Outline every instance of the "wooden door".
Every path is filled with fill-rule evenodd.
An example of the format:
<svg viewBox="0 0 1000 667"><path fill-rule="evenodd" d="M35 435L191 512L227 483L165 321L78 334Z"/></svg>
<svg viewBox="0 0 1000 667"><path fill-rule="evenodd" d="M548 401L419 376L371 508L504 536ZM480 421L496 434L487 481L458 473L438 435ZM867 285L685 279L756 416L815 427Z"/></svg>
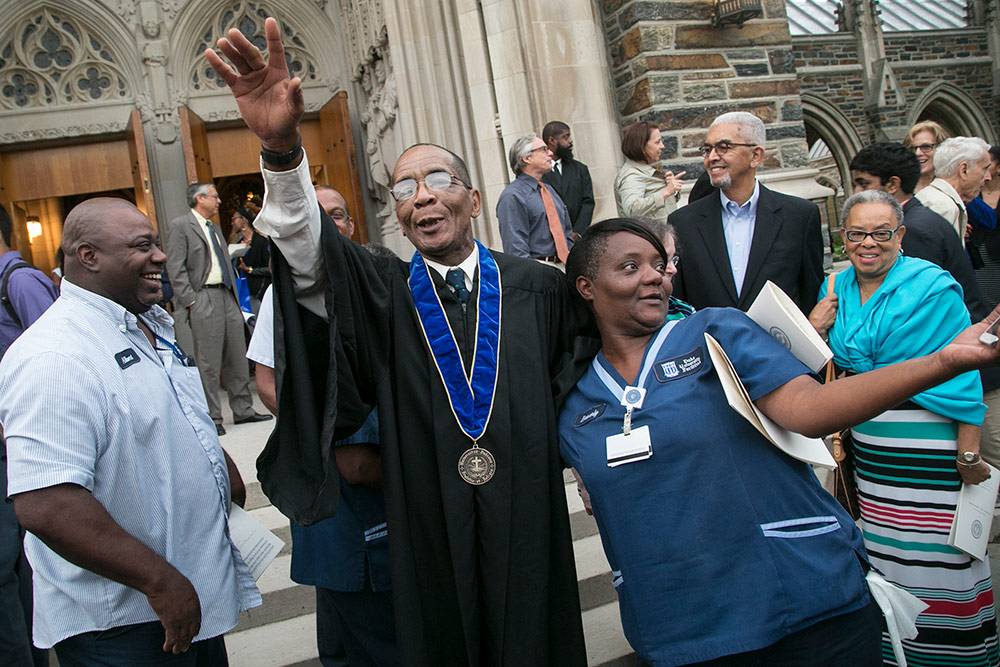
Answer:
<svg viewBox="0 0 1000 667"><path fill-rule="evenodd" d="M360 243L366 243L368 238L360 180L357 169L357 158L351 130L347 93L340 90L321 109L319 113L321 142L323 150L321 160L325 168L326 184L340 192L345 198L355 223L354 239Z"/></svg>
<svg viewBox="0 0 1000 667"><path fill-rule="evenodd" d="M135 196L136 205L142 212L146 214L155 229L157 228L155 206L151 189L149 169L142 125L141 115L138 110L133 110L126 131Z"/></svg>
<svg viewBox="0 0 1000 667"><path fill-rule="evenodd" d="M179 109L182 145L184 155L187 181L189 185L196 182L213 183L213 174L206 126L203 120L186 106L182 105Z"/></svg>

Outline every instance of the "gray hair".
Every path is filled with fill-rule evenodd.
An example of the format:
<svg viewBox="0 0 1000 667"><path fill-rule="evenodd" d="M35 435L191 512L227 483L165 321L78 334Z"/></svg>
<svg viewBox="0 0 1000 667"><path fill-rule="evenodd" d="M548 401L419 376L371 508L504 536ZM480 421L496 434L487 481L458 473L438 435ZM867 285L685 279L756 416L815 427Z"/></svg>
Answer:
<svg viewBox="0 0 1000 667"><path fill-rule="evenodd" d="M203 195L208 194L208 188L214 184L208 183L194 183L187 186L186 194L188 206L193 209L197 204L196 196Z"/></svg>
<svg viewBox="0 0 1000 667"><path fill-rule="evenodd" d="M528 156L531 150L531 145L535 140L539 138L537 134L532 133L516 138L512 144L509 150L508 156L511 169L515 174L521 174L523 167L523 159Z"/></svg>
<svg viewBox="0 0 1000 667"><path fill-rule="evenodd" d="M933 162L935 170L935 176L945 178L953 176L962 162L971 163L987 158L990 147L988 143L979 137L966 137L960 136L944 140L936 149L933 156Z"/></svg>
<svg viewBox="0 0 1000 667"><path fill-rule="evenodd" d="M748 112L737 111L725 113L715 118L710 127L723 124L733 124L740 127L741 133L748 142L759 146L764 147L766 142L766 132L764 123L760 118Z"/></svg>
<svg viewBox="0 0 1000 667"><path fill-rule="evenodd" d="M844 203L841 212L839 220L841 228L845 226L851 211L856 205L875 203L887 205L891 208L896 221L897 225L903 224L904 218L904 213L902 207L895 197L885 191L879 190L865 190L849 197Z"/></svg>

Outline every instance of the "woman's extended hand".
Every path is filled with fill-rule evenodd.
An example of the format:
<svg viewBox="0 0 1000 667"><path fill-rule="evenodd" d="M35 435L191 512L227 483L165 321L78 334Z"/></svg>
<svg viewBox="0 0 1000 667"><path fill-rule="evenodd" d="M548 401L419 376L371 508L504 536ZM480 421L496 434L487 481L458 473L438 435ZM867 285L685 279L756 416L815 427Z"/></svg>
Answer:
<svg viewBox="0 0 1000 667"><path fill-rule="evenodd" d="M675 173L668 171L664 175L664 181L666 186L662 192L665 198L676 194L681 190L683 183L681 179L686 173L686 171Z"/></svg>
<svg viewBox="0 0 1000 667"><path fill-rule="evenodd" d="M989 467L981 460L976 466L966 466L956 461L956 467L963 483L968 484L978 484L987 480L990 476Z"/></svg>
<svg viewBox="0 0 1000 667"><path fill-rule="evenodd" d="M970 326L962 332L937 354L940 361L952 374L993 366L1000 363L1000 345L988 345L981 342L978 337L988 329L991 324L1000 318L1000 305L983 320Z"/></svg>
<svg viewBox="0 0 1000 667"><path fill-rule="evenodd" d="M810 323L821 336L825 336L827 331L832 327L836 319L838 304L838 296L834 293L830 293L825 298L818 302L810 313L808 318Z"/></svg>

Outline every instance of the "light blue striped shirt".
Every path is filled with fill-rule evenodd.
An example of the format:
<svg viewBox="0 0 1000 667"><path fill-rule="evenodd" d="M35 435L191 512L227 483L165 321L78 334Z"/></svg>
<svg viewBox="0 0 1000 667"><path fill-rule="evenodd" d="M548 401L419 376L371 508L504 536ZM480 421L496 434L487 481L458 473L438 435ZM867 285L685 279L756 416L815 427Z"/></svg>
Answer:
<svg viewBox="0 0 1000 667"><path fill-rule="evenodd" d="M746 273L755 226L756 217L760 188L759 182L755 182L753 193L747 201L741 205L730 199L720 190L719 194L722 205L722 223L732 272L736 289L738 296L741 292Z"/></svg>
<svg viewBox="0 0 1000 667"><path fill-rule="evenodd" d="M203 618L197 640L223 635L237 624L240 611L260 605L262 599L228 532L229 480L225 460L208 410L198 371L181 363L172 348L158 340L155 350L138 326L137 319L122 306L63 279L60 298L11 347L0 364L0 420L5 430L10 495L67 483L87 488L122 528L162 556L192 582L199 598ZM80 633L158 620L143 593L67 562L29 533L24 546L34 572L34 644L43 648ZM156 305L142 317L157 336L173 344L172 318Z"/></svg>

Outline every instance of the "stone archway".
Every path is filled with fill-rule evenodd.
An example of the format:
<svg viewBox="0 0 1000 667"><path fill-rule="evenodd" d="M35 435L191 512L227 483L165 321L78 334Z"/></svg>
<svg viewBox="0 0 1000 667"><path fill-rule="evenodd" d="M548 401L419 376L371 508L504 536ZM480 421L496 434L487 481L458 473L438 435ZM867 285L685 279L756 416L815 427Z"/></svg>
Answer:
<svg viewBox="0 0 1000 667"><path fill-rule="evenodd" d="M997 136L988 116L975 100L960 89L948 83L940 81L929 86L914 103L908 121L908 127L922 120L932 120L940 124L954 136L975 136L980 137L991 143L995 143Z"/></svg>
<svg viewBox="0 0 1000 667"><path fill-rule="evenodd" d="M832 104L816 96L807 93L801 96L803 109L803 121L806 127L807 139L811 152L816 146L816 141L823 141L836 168L836 173L840 181L839 185L846 191L850 189L850 174L849 165L852 158L864 146L861 138L851 122ZM821 157L817 149L817 157Z"/></svg>

